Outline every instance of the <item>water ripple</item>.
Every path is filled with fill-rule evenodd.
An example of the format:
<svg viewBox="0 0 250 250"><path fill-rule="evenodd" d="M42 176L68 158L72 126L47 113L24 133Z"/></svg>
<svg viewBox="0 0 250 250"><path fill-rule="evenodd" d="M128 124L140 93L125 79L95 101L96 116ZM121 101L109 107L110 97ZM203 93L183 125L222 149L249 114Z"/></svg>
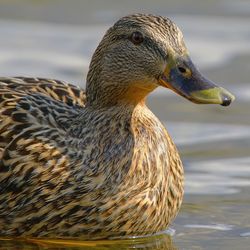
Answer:
<svg viewBox="0 0 250 250"><path fill-rule="evenodd" d="M228 231L233 229L233 225L219 224L204 225L202 224L188 224L186 225L183 226L189 228L194 228L198 229L196 228L205 229L210 229L222 231Z"/></svg>

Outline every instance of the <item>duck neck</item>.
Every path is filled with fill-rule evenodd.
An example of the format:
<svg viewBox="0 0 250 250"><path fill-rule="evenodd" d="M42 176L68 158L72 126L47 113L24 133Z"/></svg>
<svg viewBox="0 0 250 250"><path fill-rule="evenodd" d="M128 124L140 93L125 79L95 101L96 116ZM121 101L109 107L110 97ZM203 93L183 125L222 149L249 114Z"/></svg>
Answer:
<svg viewBox="0 0 250 250"><path fill-rule="evenodd" d="M87 84L86 93L87 97L86 106L103 107L107 107L119 105L127 105L131 106L144 105L147 96L152 90L142 88L135 85L129 86L125 86L123 87L118 84L107 84L107 82L105 82L105 86L102 84Z"/></svg>

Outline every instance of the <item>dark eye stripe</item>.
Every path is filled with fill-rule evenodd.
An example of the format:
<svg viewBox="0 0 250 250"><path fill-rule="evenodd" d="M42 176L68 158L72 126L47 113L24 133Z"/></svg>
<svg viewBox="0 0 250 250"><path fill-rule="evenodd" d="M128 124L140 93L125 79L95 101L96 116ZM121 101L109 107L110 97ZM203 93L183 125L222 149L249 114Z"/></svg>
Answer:
<svg viewBox="0 0 250 250"><path fill-rule="evenodd" d="M164 50L160 45L160 44L148 37L145 37L144 42L145 46L150 50L154 50L159 56L165 60L167 60L168 54L167 56L167 51Z"/></svg>
<svg viewBox="0 0 250 250"><path fill-rule="evenodd" d="M167 60L167 51L166 51L160 47L159 43L156 42L150 38L146 36L144 36L143 45L144 46L149 50L155 50L157 54L165 60ZM125 35L124 34L122 35L116 36L116 40L125 40L129 39L129 41L131 36Z"/></svg>

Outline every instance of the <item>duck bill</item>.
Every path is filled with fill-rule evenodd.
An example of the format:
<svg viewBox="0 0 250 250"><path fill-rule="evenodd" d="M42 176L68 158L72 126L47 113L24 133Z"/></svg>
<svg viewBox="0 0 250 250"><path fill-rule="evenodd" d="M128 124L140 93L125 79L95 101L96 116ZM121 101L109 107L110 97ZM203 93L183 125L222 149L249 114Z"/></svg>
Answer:
<svg viewBox="0 0 250 250"><path fill-rule="evenodd" d="M235 99L233 95L229 92L223 88L219 87L211 81L205 78L198 70L194 65L189 57L184 60L178 60L179 62L170 64L168 65L159 80L160 85L170 89L189 100L195 103L202 104L219 104L223 106L228 106Z"/></svg>

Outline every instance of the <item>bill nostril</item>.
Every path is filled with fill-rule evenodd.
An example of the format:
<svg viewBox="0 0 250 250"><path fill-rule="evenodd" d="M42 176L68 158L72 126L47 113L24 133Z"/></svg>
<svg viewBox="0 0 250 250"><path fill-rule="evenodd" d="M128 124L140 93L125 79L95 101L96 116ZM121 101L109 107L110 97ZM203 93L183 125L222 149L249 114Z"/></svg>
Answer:
<svg viewBox="0 0 250 250"><path fill-rule="evenodd" d="M186 68L179 66L178 69L180 72L181 73L183 74L186 73Z"/></svg>

